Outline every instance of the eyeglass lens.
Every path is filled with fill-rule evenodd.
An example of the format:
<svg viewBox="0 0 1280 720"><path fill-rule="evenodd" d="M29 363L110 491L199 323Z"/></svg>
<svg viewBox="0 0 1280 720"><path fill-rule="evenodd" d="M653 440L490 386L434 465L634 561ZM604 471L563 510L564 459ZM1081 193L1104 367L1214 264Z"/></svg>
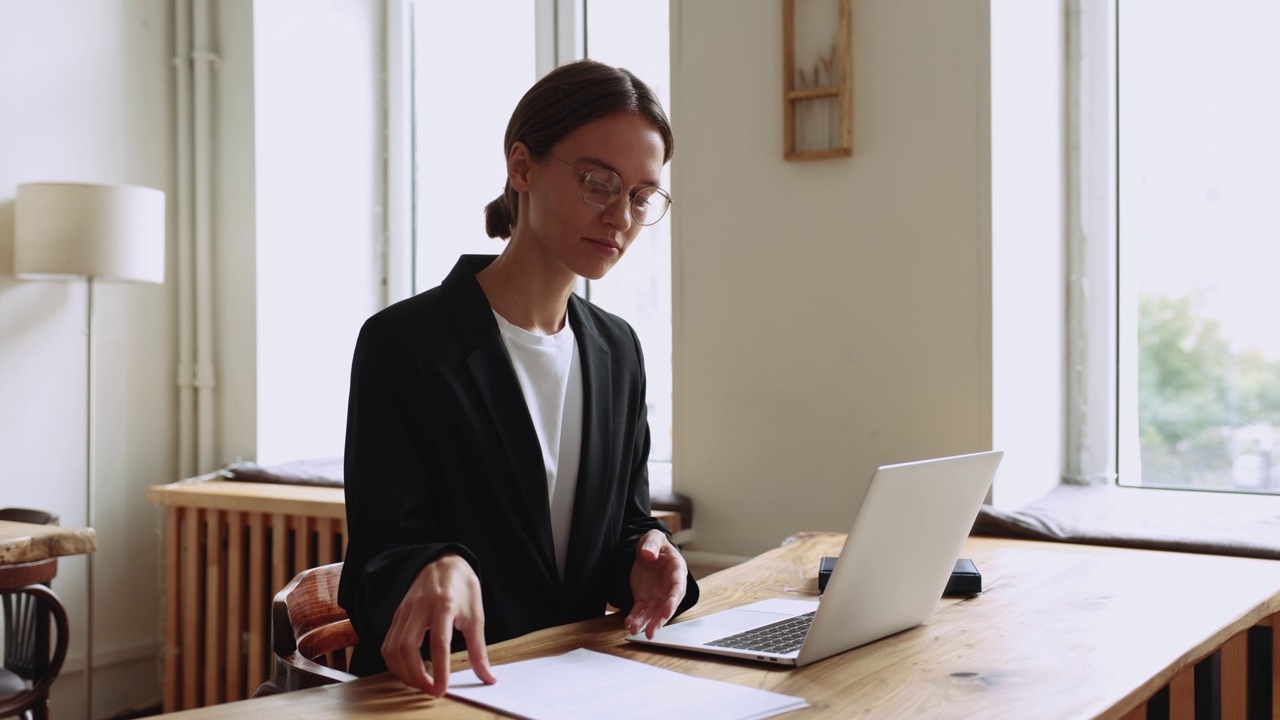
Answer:
<svg viewBox="0 0 1280 720"><path fill-rule="evenodd" d="M622 190L622 182L618 175L606 169L599 168L584 172L582 184L583 199L590 206L598 210L603 210L612 204L619 196ZM649 225L655 223L665 215L671 199L658 188L650 186L636 190L631 197L631 216L640 225Z"/></svg>

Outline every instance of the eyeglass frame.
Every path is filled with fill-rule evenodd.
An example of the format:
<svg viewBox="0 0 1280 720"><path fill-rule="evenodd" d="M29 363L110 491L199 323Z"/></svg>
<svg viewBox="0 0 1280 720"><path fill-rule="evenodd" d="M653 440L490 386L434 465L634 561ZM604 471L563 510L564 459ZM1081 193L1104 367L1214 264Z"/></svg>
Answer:
<svg viewBox="0 0 1280 720"><path fill-rule="evenodd" d="M583 170L575 164L552 153L546 153L551 157L563 163L580 174L580 191L584 204L588 207L602 212L611 207L625 194L629 200L628 204L631 219L639 225L646 227L654 225L661 221L666 215L674 201L669 192L657 185L633 186L629 188L622 186L621 178L616 172L604 167L597 167L590 170ZM610 174L617 178L619 187L613 198L606 203L598 206L587 199L587 189L586 184L588 175L595 171L602 171ZM661 214L651 222L642 222L636 218L634 207L635 195L646 189L651 189L667 200Z"/></svg>

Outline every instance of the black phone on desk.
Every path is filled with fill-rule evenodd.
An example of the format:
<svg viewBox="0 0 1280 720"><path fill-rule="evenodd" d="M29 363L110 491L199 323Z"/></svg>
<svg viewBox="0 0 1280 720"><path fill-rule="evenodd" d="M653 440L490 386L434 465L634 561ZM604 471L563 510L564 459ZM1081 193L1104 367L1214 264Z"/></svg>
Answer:
<svg viewBox="0 0 1280 720"><path fill-rule="evenodd" d="M943 592L943 596L969 596L980 594L982 590L981 575L973 561L969 559L962 558L957 560L951 575ZM820 592L824 591L827 582L836 565L838 557L825 556L820 558L818 582Z"/></svg>

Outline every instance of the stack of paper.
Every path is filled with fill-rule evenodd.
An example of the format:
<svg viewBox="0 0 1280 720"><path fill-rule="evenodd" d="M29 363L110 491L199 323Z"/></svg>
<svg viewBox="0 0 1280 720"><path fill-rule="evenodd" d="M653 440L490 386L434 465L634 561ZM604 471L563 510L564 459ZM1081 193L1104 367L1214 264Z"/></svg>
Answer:
<svg viewBox="0 0 1280 720"><path fill-rule="evenodd" d="M451 674L448 694L511 715L532 720L601 719L697 718L701 720L753 720L807 707L804 699L728 683L697 678L642 663L581 648L558 656L548 657L496 666L497 684L485 685L469 670Z"/></svg>

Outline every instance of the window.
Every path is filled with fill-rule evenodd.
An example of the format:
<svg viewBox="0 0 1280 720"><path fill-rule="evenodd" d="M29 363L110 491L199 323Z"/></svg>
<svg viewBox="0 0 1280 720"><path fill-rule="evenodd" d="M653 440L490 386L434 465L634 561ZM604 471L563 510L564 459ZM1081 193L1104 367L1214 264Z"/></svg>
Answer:
<svg viewBox="0 0 1280 720"><path fill-rule="evenodd" d="M1280 236L1273 210L1280 193L1280 94L1275 79L1280 73L1280 48L1270 35L1280 23L1280 5L1260 0L1223 0L1210 4L1188 0L1118 0L1116 19L1117 174L1119 311L1119 477L1122 484L1232 491L1280 493L1280 323L1277 319Z"/></svg>
<svg viewBox="0 0 1280 720"><path fill-rule="evenodd" d="M665 218L657 224L644 228L622 261L602 280L587 283L587 297L595 304L626 319L635 328L645 353L650 427L652 438L650 461L670 463L672 456L672 401L671 216L678 212L679 196L673 192L674 203ZM613 0L586 1L586 56L630 70L652 87L670 118L668 0L630 0L623 4ZM662 186L670 189L669 166L663 169Z"/></svg>
<svg viewBox="0 0 1280 720"><path fill-rule="evenodd" d="M506 242L485 236L482 209L502 192L505 170L502 142L509 116L523 93L541 74L538 69L553 67L558 53L564 62L582 54L631 70L653 87L669 114L668 0L634 0L628 3L557 0L509 0L499 3L453 3L419 2L412 3L413 187L413 293L438 285L462 253L499 254ZM624 259L601 281L581 284L580 293L597 305L626 319L637 331L645 352L655 492L669 485L672 438L670 215L677 212L679 197L666 218L642 231ZM664 170L662 184L669 188L669 172Z"/></svg>
<svg viewBox="0 0 1280 720"><path fill-rule="evenodd" d="M523 93L537 80L534 5L526 0L507 0L499 3L457 3L417 2L413 4L414 194L414 290L420 292L440 284L462 254L499 254L506 243L489 237L485 234L483 208L502 193L506 175L503 139L509 117Z"/></svg>

